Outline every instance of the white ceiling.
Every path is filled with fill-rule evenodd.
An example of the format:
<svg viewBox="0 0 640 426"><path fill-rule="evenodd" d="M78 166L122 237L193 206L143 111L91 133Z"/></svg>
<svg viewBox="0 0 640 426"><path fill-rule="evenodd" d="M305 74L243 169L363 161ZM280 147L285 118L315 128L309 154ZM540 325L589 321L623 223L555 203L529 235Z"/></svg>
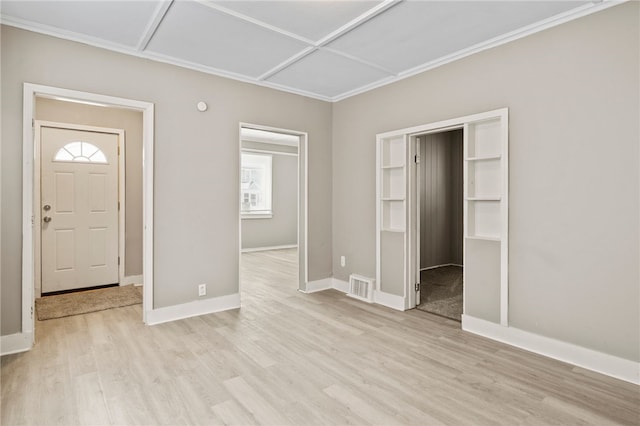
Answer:
<svg viewBox="0 0 640 426"><path fill-rule="evenodd" d="M2 0L0 4L2 23L114 50L329 101L336 101L412 75L450 61L610 6L614 2L590 1L420 1L413 0L357 1L215 1L173 0L117 1L111 0L49 1Z"/></svg>

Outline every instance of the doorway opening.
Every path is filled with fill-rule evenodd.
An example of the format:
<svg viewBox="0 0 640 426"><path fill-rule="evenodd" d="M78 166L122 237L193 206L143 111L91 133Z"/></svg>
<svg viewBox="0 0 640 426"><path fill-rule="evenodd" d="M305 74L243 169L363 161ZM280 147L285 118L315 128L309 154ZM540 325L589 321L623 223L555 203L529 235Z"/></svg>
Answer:
<svg viewBox="0 0 640 426"><path fill-rule="evenodd" d="M141 165L142 233L141 250L143 297L142 320L147 323L148 314L153 311L153 147L154 107L152 103L48 86L25 83L23 91L23 173L22 274L22 323L20 341L13 352L29 350L33 345L35 333L34 306L36 291L36 260L34 256L37 236L35 218L40 213L41 201L36 190L38 168L34 161L36 148L33 124L36 118L36 99L52 99L88 105L134 110L142 113L142 144Z"/></svg>
<svg viewBox="0 0 640 426"><path fill-rule="evenodd" d="M457 321L461 321L463 310L463 160L463 129L455 129L447 131L415 135L411 137L416 149L416 220L417 224L416 241L416 251L419 269L417 274L420 290L417 295L416 308L421 310Z"/></svg>
<svg viewBox="0 0 640 426"><path fill-rule="evenodd" d="M249 124L240 124L240 175L239 192L240 210L239 214L240 232L240 271L241 291L245 300L257 296L261 298L277 298L291 291L306 290L307 272L306 224L307 220L306 171L306 133Z"/></svg>
<svg viewBox="0 0 640 426"><path fill-rule="evenodd" d="M463 273L461 326L466 330L474 321L508 325L508 194L508 108L486 112L378 134L376 139L376 291L385 296L388 306L403 310L415 308L421 300L418 218L418 166L419 150L417 146L417 137L453 131L462 131L463 196L462 207L462 257ZM442 223L437 223L439 231L448 227ZM435 240L435 230L426 240ZM453 236L450 241L458 240Z"/></svg>

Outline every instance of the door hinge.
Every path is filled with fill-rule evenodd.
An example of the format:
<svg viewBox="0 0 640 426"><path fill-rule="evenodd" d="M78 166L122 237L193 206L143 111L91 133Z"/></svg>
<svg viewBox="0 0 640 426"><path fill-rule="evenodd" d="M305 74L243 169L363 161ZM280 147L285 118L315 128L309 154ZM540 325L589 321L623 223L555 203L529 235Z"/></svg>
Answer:
<svg viewBox="0 0 640 426"><path fill-rule="evenodd" d="M118 260L117 261L119 266L120 264L120 256L118 256Z"/></svg>
<svg viewBox="0 0 640 426"><path fill-rule="evenodd" d="M30 311L30 315L32 320L33 318L33 310L34 310L33 306L31 306Z"/></svg>
<svg viewBox="0 0 640 426"><path fill-rule="evenodd" d="M117 149L117 155L120 155L120 146L118 146Z"/></svg>
<svg viewBox="0 0 640 426"><path fill-rule="evenodd" d="M416 164L420 163L420 156L416 155L414 157L414 161Z"/></svg>
<svg viewBox="0 0 640 426"><path fill-rule="evenodd" d="M420 283L418 282L419 283L415 283L415 287L414 287L416 292L420 291Z"/></svg>
<svg viewBox="0 0 640 426"><path fill-rule="evenodd" d="M118 201L118 211L120 211L120 201Z"/></svg>

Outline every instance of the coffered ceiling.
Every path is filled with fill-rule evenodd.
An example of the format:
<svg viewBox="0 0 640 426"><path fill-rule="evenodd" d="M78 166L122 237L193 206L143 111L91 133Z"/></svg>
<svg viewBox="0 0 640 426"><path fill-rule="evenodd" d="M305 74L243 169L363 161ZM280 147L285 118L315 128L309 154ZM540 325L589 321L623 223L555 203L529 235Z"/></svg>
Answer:
<svg viewBox="0 0 640 426"><path fill-rule="evenodd" d="M395 1L222 1L188 0L104 1L96 0L74 1L21 1L4 0L0 3L2 23L121 52L330 101L339 100L406 77L450 61L610 6L614 2L562 1Z"/></svg>

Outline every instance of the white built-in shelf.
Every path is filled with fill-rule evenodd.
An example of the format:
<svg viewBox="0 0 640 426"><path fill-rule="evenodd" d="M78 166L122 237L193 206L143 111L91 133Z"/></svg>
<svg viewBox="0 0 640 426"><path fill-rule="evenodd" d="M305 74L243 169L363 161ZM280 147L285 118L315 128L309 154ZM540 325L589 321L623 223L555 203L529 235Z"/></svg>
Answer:
<svg viewBox="0 0 640 426"><path fill-rule="evenodd" d="M400 233L404 233L405 231L404 229L396 228L382 228L381 231L383 232Z"/></svg>
<svg viewBox="0 0 640 426"><path fill-rule="evenodd" d="M400 169L404 168L404 164L397 164L395 165L386 165L382 166L382 169Z"/></svg>
<svg viewBox="0 0 640 426"><path fill-rule="evenodd" d="M501 201L501 197L499 196L490 196L488 197L467 197L466 200L469 201Z"/></svg>
<svg viewBox="0 0 640 426"><path fill-rule="evenodd" d="M501 155L489 155L485 156L481 156L473 157L466 158L466 161L482 161L493 160L497 160L501 159Z"/></svg>
<svg viewBox="0 0 640 426"><path fill-rule="evenodd" d="M491 241L495 241L500 242L501 240L499 237L495 236L475 235L471 235L466 237L467 239L476 240Z"/></svg>

